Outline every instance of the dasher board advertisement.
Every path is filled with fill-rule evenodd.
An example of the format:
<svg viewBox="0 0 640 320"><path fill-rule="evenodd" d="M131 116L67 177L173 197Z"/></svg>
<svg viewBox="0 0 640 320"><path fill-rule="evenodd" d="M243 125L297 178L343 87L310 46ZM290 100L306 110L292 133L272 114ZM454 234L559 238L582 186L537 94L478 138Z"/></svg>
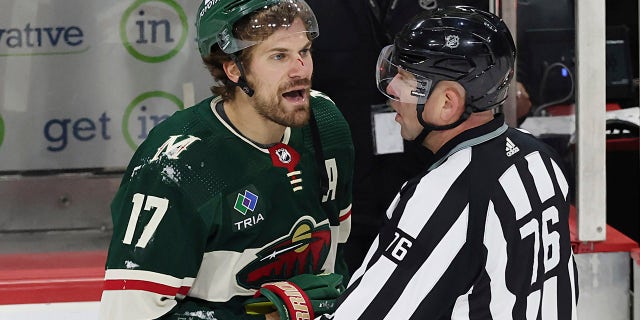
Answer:
<svg viewBox="0 0 640 320"><path fill-rule="evenodd" d="M210 95L209 88L213 82L200 58L195 40L195 18L199 0L146 0L126 1L104 0L34 0L28 1L6 0L0 2L0 172L14 171L80 169L93 168L124 168L135 150L146 137L151 128L178 110L188 107Z"/></svg>

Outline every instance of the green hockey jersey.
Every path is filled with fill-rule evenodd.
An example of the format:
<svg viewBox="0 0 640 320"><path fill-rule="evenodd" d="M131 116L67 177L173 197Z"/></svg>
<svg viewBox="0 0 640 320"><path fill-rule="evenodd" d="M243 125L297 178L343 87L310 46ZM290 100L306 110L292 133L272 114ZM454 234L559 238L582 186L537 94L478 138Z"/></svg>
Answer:
<svg viewBox="0 0 640 320"><path fill-rule="evenodd" d="M102 319L154 319L167 314L192 316L196 319L234 319L256 317L243 314L242 302L253 295L262 283L285 279L304 273L336 272L348 277L341 246L347 240L349 233L354 152L348 125L332 101L320 92L312 91L310 104L316 120L323 159L318 160L311 126L287 128L281 142L269 148L260 147L242 135L215 110L220 98L209 98L190 108L178 112L155 127L134 154L111 205L114 231L108 254L100 314ZM325 179L328 190L323 194L321 184L322 171L326 172Z"/></svg>

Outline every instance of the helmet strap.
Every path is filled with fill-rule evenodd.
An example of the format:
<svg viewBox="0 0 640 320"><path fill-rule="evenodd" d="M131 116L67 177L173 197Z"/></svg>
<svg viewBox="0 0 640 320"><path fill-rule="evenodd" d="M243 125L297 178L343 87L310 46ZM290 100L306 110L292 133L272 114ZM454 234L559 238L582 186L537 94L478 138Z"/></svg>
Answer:
<svg viewBox="0 0 640 320"><path fill-rule="evenodd" d="M246 93L249 97L252 97L255 91L251 88L246 80L246 77L244 69L242 63L238 57L234 54L230 54L231 57L234 62L238 68L240 72L240 76L237 82L232 82L234 85L240 87L242 91Z"/></svg>
<svg viewBox="0 0 640 320"><path fill-rule="evenodd" d="M458 120L450 124L441 126L436 126L428 123L424 120L422 115L425 107L426 97L423 101L419 101L424 99L419 99L418 103L416 107L417 112L417 116L419 123L423 126L423 130L421 132L413 141L413 142L421 145L423 141L426 137L431 131L441 131L450 129L454 128L458 126L466 120L472 112L473 108L471 105L467 104L463 113Z"/></svg>

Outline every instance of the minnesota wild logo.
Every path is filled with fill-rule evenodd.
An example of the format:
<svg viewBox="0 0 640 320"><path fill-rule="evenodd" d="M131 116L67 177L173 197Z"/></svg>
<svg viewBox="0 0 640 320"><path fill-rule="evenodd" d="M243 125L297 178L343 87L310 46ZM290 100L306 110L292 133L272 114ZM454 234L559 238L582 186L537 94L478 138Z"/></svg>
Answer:
<svg viewBox="0 0 640 320"><path fill-rule="evenodd" d="M236 276L239 284L246 288L256 289L262 284L269 281L286 280L297 274L310 273L317 274L321 272L330 250L331 240L331 234L328 222L318 226L311 217L305 217L292 228L289 234L270 244L256 254L256 258L241 270Z"/></svg>

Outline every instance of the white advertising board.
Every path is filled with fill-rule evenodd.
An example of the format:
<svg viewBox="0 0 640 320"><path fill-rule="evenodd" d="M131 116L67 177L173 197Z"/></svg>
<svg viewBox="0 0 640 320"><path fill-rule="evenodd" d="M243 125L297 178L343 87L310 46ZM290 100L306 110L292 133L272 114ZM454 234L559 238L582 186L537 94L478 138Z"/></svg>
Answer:
<svg viewBox="0 0 640 320"><path fill-rule="evenodd" d="M0 172L15 171L102 168L122 168L126 166L135 149L144 139L152 127L176 111L207 97L212 80L200 59L195 40L195 18L199 1L195 0L5 0L0 2Z"/></svg>

